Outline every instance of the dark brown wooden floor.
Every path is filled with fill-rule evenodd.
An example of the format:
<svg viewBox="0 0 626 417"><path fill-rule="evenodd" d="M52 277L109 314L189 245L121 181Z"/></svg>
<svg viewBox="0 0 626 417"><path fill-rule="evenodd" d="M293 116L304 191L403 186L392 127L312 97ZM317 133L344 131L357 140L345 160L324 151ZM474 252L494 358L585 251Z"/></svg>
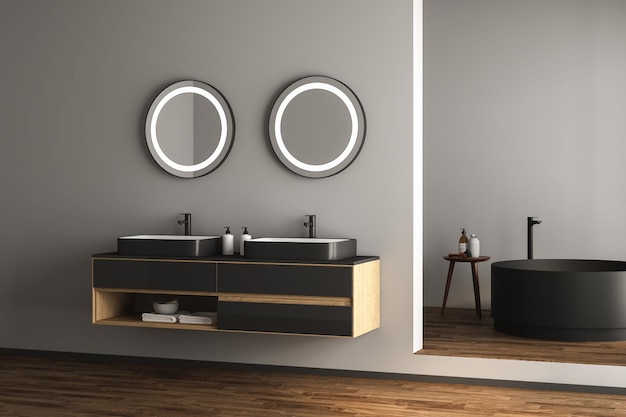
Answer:
<svg viewBox="0 0 626 417"><path fill-rule="evenodd" d="M590 364L615 365L626 366L626 342L559 342L515 337L496 332L493 328L493 320L489 311L483 311L483 318L479 319L475 311L470 309L447 308L443 318L440 314L440 308L426 307L424 311L424 349L417 354L432 355L524 360Z"/></svg>
<svg viewBox="0 0 626 417"><path fill-rule="evenodd" d="M196 416L300 416L304 417L367 416L403 417L408 416L463 417L469 416L498 417L547 416L622 417L626 415L626 396L615 395L532 390L380 379L355 378L256 371L229 370L147 363L105 362L0 354L0 416L39 417L106 416L124 417L145 416L173 417Z"/></svg>

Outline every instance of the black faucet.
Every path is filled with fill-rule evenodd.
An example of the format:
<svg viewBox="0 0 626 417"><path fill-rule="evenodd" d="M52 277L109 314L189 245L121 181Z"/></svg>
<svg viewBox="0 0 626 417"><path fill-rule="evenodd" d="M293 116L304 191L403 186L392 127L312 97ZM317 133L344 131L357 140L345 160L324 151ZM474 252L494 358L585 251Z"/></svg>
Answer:
<svg viewBox="0 0 626 417"><path fill-rule="evenodd" d="M533 259L533 226L537 224L541 224L542 221L537 219L536 217L528 217L527 220L527 235L528 259Z"/></svg>
<svg viewBox="0 0 626 417"><path fill-rule="evenodd" d="M316 238L316 215L305 215L308 217L308 221L304 223L304 227L308 227L308 237L311 238Z"/></svg>
<svg viewBox="0 0 626 417"><path fill-rule="evenodd" d="M184 224L185 228L185 235L190 236L191 234L191 214L189 213L182 213L180 214L184 216L184 219L178 221L179 226Z"/></svg>

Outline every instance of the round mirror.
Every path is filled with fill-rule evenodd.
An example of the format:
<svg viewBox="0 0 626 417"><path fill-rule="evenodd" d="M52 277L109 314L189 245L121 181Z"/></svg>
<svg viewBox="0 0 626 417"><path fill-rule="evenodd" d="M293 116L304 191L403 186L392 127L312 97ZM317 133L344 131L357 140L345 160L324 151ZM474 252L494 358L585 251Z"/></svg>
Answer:
<svg viewBox="0 0 626 417"><path fill-rule="evenodd" d="M207 84L197 81L180 81L165 88L154 100L147 115L145 130L147 145L152 156L163 169L173 175L185 178L199 177L216 169L226 158L232 146L234 135L234 120L230 107L224 97L214 88Z"/></svg>
<svg viewBox="0 0 626 417"><path fill-rule="evenodd" d="M321 76L312 76L298 80L287 87L276 100L270 114L269 129L270 141L274 152L280 161L290 170L305 177L316 178L327 177L336 174L346 168L356 157L360 151L365 137L365 117L363 109L356 95L344 84L334 79Z"/></svg>

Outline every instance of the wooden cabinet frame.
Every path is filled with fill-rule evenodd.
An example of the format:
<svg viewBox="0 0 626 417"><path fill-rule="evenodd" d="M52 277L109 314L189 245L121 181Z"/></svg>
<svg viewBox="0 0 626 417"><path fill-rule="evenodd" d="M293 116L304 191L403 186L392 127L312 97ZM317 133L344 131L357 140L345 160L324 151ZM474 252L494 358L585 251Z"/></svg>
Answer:
<svg viewBox="0 0 626 417"><path fill-rule="evenodd" d="M305 262L248 261L244 258L210 258L178 259L123 256L113 253L92 256L92 323L105 325L213 331L234 331L334 336L354 338L380 327L380 261L378 257L358 257L348 260L328 262ZM213 326L143 322L135 305L139 297L184 297L198 303L214 303L218 312L218 324ZM325 325L336 318L334 311L340 312L340 323L334 323L326 330ZM176 276L179 263L182 271L196 276ZM224 310L223 321L231 324L223 328L220 321L220 308ZM266 324L261 317L263 310L272 317ZM163 276L152 276L161 274L159 265L166 265ZM284 323L272 314L284 315ZM272 283L266 289L262 282ZM133 288L141 285L148 288ZM340 331L334 330L339 325Z"/></svg>

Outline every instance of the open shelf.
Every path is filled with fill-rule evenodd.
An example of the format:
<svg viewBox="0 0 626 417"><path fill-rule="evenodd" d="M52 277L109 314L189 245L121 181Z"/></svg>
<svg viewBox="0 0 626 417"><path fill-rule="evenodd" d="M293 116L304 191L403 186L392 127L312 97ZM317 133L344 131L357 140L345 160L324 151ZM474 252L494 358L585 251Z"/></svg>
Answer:
<svg viewBox="0 0 626 417"><path fill-rule="evenodd" d="M217 325L146 322L141 319L141 312L151 312L151 305L153 301L162 300L168 298L177 298L180 302L182 311L216 311L217 294L209 292L193 292L150 290L143 290L139 289L133 290L123 289L93 288L93 310L92 323L97 324L120 326L176 329L197 330L217 330Z"/></svg>

